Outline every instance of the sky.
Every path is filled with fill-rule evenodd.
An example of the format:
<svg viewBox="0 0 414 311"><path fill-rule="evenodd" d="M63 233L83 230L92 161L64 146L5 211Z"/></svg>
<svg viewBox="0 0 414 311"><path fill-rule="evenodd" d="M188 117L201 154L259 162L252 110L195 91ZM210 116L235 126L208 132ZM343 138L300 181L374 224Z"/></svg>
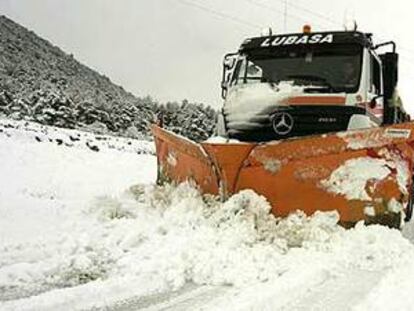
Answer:
<svg viewBox="0 0 414 311"><path fill-rule="evenodd" d="M193 102L202 102L218 108L222 102L220 96L221 64L225 53L236 51L245 37L258 36L263 28L271 26L274 33L300 32L305 23L311 24L314 31L342 30L345 16L355 18L361 31L374 33L374 40L378 42L395 40L400 53L400 91L408 111L414 114L414 94L411 90L414 82L414 43L411 24L413 4L406 0L347 0L339 1L317 0L167 0L0 0L0 12L52 42L68 53L72 53L78 60L108 76L116 83L138 96L149 95L161 102L187 99ZM285 6L287 14L285 19Z"/></svg>

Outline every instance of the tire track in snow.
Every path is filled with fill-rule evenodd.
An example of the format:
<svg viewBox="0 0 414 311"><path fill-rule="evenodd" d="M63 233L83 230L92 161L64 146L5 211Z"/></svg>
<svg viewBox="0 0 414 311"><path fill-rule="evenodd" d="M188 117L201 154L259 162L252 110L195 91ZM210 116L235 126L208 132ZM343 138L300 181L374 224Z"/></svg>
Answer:
<svg viewBox="0 0 414 311"><path fill-rule="evenodd" d="M119 302L112 306L106 306L103 310L120 311L128 311L132 310L149 311L165 311L198 310L202 310L203 306L207 304L210 301L218 297L225 295L230 288L223 286L218 286L214 287L210 286L201 286L189 283L179 290L168 293L157 294L144 297L139 297L133 298ZM96 311L101 309L93 309Z"/></svg>
<svg viewBox="0 0 414 311"><path fill-rule="evenodd" d="M355 271L347 271L342 275L331 277L317 287L309 289L305 295L296 301L283 307L281 310L288 311L306 311L331 310L340 311L351 310L360 303L379 282L386 273L382 271L353 270Z"/></svg>

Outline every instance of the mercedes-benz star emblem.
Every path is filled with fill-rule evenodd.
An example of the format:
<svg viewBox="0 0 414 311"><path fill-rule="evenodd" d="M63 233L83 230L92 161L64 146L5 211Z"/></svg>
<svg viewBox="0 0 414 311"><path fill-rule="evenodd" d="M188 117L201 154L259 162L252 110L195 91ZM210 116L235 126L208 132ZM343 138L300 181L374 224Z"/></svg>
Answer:
<svg viewBox="0 0 414 311"><path fill-rule="evenodd" d="M294 121L292 116L288 113L284 112L279 112L281 113L276 113L273 118L273 128L276 133L280 135L286 135L292 131L294 125Z"/></svg>

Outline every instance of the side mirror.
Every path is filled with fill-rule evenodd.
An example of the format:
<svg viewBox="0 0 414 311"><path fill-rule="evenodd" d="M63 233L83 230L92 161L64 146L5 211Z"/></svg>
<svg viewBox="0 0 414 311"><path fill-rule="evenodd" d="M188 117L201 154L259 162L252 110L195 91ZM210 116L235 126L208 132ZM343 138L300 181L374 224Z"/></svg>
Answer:
<svg viewBox="0 0 414 311"><path fill-rule="evenodd" d="M223 70L221 86L222 92L222 98L225 99L230 81L232 72L235 66L237 57L240 54L236 53L232 53L225 55L223 62Z"/></svg>
<svg viewBox="0 0 414 311"><path fill-rule="evenodd" d="M223 64L223 65L226 69L230 69L234 67L236 60L235 56L238 54L230 53L232 54L227 54L224 59Z"/></svg>
<svg viewBox="0 0 414 311"><path fill-rule="evenodd" d="M380 98L384 98L384 95L380 95L376 96L371 100L369 105L371 109L374 109L375 108L377 104L377 100Z"/></svg>

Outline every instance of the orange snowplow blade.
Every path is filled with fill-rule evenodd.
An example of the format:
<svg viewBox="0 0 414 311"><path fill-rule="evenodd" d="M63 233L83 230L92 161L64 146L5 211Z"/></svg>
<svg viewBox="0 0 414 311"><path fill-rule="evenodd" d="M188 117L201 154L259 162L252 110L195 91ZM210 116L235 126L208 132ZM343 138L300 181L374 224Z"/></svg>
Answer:
<svg viewBox="0 0 414 311"><path fill-rule="evenodd" d="M188 180L192 180L197 183L203 193L220 194L225 198L244 189L251 189L267 198L272 206L272 212L277 216L285 216L297 210L301 210L310 215L318 210L323 211L338 210L342 224L347 226L363 220L369 223L381 223L397 227L406 210L412 195L412 177L414 154L414 123L406 123L386 127L304 137L264 143L205 143L197 144L154 125L152 129L155 138L159 170L158 181L171 181L179 183Z"/></svg>

